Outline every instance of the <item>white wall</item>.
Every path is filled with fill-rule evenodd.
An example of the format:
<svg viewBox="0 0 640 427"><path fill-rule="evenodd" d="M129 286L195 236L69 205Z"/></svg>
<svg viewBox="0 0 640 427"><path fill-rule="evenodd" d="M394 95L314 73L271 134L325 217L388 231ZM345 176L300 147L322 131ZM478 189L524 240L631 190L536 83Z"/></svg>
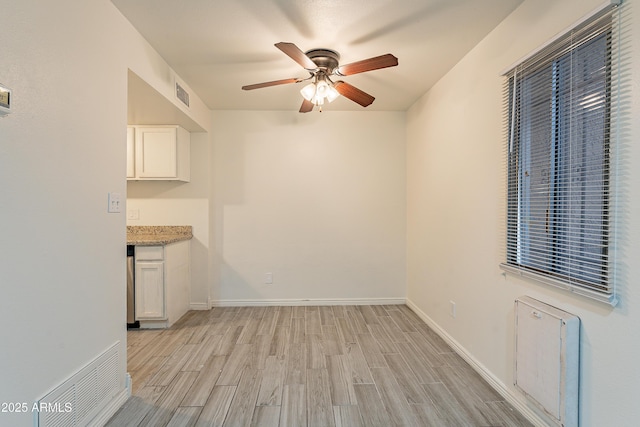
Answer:
<svg viewBox="0 0 640 427"><path fill-rule="evenodd" d="M311 303L386 300L405 300L405 113L357 112L330 112L301 114L297 112L250 112L214 111L213 116L212 137L214 144L215 217L216 279L211 294L214 303L285 303L310 299ZM273 273L273 285L264 284L264 274Z"/></svg>
<svg viewBox="0 0 640 427"><path fill-rule="evenodd" d="M513 385L513 301L517 296L529 295L578 315L582 319L581 348L580 408L581 427L635 426L640 415L637 397L640 393L640 309L640 290L636 278L640 276L640 247L633 243L640 241L640 179L637 174L629 174L625 216L630 222L622 241L625 280L620 289L622 301L616 308L502 273L498 266L502 251L504 183L502 115L500 72L601 4L600 0L527 0L407 112L407 175L408 185L407 258L408 300L493 377L516 397ZM633 144L628 153L631 171L640 167L639 122L640 106L634 101L633 122L629 123ZM634 33L634 99L638 100L640 34ZM631 0L635 22L640 22L640 6L636 0ZM456 302L457 318L449 316L450 300Z"/></svg>
<svg viewBox="0 0 640 427"><path fill-rule="evenodd" d="M171 94L174 73L108 0L48 2L25 0L18 2L3 2L2 12L4 24L1 46L0 81L13 89L14 112L0 121L0 216L0 325L0 402L24 402L29 405L76 372L113 343L121 341L120 385L124 388L126 343L125 290L125 214L107 214L107 192L126 194L127 69L132 69L162 93ZM0 413L0 425L33 426L33 413ZM191 117L208 127L209 116L198 97L192 97Z"/></svg>

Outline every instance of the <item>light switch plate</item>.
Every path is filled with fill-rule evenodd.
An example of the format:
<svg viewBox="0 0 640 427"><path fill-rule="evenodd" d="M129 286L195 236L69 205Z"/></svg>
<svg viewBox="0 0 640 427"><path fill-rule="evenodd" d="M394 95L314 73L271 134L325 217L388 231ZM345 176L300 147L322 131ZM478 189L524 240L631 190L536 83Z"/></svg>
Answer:
<svg viewBox="0 0 640 427"><path fill-rule="evenodd" d="M0 85L0 117L4 116L11 113L11 103L12 105L11 91L10 89L1 84Z"/></svg>
<svg viewBox="0 0 640 427"><path fill-rule="evenodd" d="M121 211L121 197L120 193L108 193L108 213L120 213Z"/></svg>

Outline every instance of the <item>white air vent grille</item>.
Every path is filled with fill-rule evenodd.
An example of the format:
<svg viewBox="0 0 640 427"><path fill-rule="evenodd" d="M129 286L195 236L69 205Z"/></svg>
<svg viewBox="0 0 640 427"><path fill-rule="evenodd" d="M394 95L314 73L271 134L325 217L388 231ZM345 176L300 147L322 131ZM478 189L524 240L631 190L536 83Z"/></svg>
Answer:
<svg viewBox="0 0 640 427"><path fill-rule="evenodd" d="M188 107L190 102L189 99L189 93L185 90L183 86L181 85L176 81L176 96L182 103Z"/></svg>
<svg viewBox="0 0 640 427"><path fill-rule="evenodd" d="M118 372L119 358L119 341L62 384L38 401L38 426L43 427L64 427L85 426L116 396L119 390Z"/></svg>
<svg viewBox="0 0 640 427"><path fill-rule="evenodd" d="M71 426L75 425L74 421L75 417L72 411L68 411L68 409L64 403L61 405L55 405L59 402L72 402L74 400L75 390L72 388L67 389L69 390L64 391L54 400L49 401L42 399L38 402L38 408L42 408L39 413L40 419L40 426ZM43 423L43 418L46 419L46 423Z"/></svg>
<svg viewBox="0 0 640 427"><path fill-rule="evenodd" d="M528 397L536 406L547 414L558 426L571 427L578 427L578 409L579 349L580 319L576 316L524 295L515 301L515 362L514 385Z"/></svg>

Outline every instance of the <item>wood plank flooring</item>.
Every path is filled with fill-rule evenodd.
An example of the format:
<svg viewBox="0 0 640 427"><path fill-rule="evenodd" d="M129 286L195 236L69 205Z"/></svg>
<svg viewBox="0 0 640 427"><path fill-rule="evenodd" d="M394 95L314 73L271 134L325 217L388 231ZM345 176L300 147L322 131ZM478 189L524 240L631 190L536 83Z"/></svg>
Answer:
<svg viewBox="0 0 640 427"><path fill-rule="evenodd" d="M526 426L532 425L496 392L409 308L403 305L380 306L231 307L189 312L168 330L132 330L128 332L128 370L132 377L133 395L109 422L107 426L317 426L321 427L378 426L433 426L437 427Z"/></svg>

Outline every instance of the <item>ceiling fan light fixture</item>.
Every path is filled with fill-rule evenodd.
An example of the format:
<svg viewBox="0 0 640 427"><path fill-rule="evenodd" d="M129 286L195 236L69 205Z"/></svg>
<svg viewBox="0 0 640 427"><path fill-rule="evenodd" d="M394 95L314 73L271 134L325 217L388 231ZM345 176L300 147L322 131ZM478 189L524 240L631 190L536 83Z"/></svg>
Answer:
<svg viewBox="0 0 640 427"><path fill-rule="evenodd" d="M327 98L329 102L331 102L340 96L340 94L333 86L330 86L327 94Z"/></svg>
<svg viewBox="0 0 640 427"><path fill-rule="evenodd" d="M307 100L318 106L323 105L325 101L331 102L341 95L339 93L330 83L323 79L309 84L303 87L300 91L301 95Z"/></svg>
<svg viewBox="0 0 640 427"><path fill-rule="evenodd" d="M309 84L303 87L300 91L301 94L306 100L311 101L316 93L316 87L315 83L309 83Z"/></svg>
<svg viewBox="0 0 640 427"><path fill-rule="evenodd" d="M316 83L316 92L315 96L318 98L323 98L323 99L327 96L329 89L329 85L323 80L321 80Z"/></svg>

